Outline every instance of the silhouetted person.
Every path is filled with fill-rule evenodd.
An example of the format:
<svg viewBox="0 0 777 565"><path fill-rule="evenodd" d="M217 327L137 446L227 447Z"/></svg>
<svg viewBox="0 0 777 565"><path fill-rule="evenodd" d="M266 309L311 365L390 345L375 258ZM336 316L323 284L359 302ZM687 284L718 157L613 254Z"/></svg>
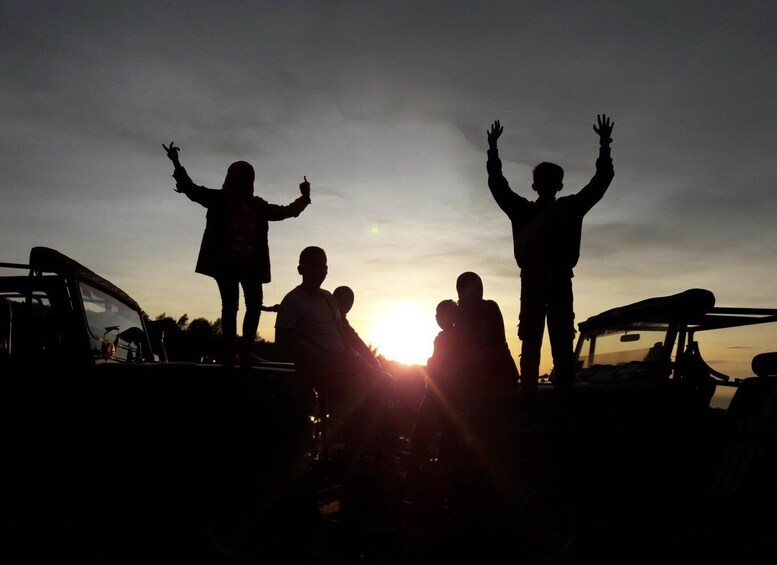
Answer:
<svg viewBox="0 0 777 565"><path fill-rule="evenodd" d="M660 362L663 349L663 342L657 341L648 351L644 357L644 361L651 362Z"/></svg>
<svg viewBox="0 0 777 565"><path fill-rule="evenodd" d="M471 395L478 395L517 390L519 377L518 370L507 343L503 316L499 307L495 301L483 298L484 290L481 277L473 272L464 272L457 278L456 285L458 298L457 326L463 350L466 354L466 363L464 370L468 372L467 384Z"/></svg>
<svg viewBox="0 0 777 565"><path fill-rule="evenodd" d="M367 344L362 339L348 321L347 316L353 306L355 298L353 290L347 286L339 286L332 292L340 312L343 335L348 344L373 368L377 370L382 370L381 363Z"/></svg>
<svg viewBox="0 0 777 565"><path fill-rule="evenodd" d="M441 330L434 339L433 351L427 362L426 390L418 411L410 442L410 453L413 465L421 466L429 459L431 449L439 432L440 436L439 454L441 459L449 460L457 432L457 427L461 425L461 418L456 415L457 410L461 403L462 392L456 385L459 367L459 354L461 350L461 342L457 333L456 322L458 307L454 300L446 299L439 302L436 308L436 320Z"/></svg>
<svg viewBox="0 0 777 565"><path fill-rule="evenodd" d="M487 166L489 187L496 202L511 221L514 247L514 255L520 271L521 283L521 300L518 335L522 342L520 362L521 394L532 404L536 396L542 341L546 316L554 366L554 385L558 391L570 392L574 376L574 360L573 343L575 334L572 285L573 271L579 258L583 217L604 195L614 176L610 147L613 122L604 114L597 117L598 125L592 126L601 141L594 177L576 194L556 199L556 195L563 187L564 170L555 163L542 162L534 168L532 189L539 195L533 202L513 191L502 173L502 165L498 155L497 141L504 130L497 119L486 134L489 143Z"/></svg>
<svg viewBox="0 0 777 565"><path fill-rule="evenodd" d="M323 395L335 419L342 422L346 441L354 453L362 451L380 430L374 428L393 389L393 379L389 374L374 369L347 343L342 332L340 311L333 295L320 287L328 274L327 255L321 247L309 246L300 253L298 271L302 278L302 283L287 293L281 302L276 318L276 341L291 357L298 371Z"/></svg>
<svg viewBox="0 0 777 565"><path fill-rule="evenodd" d="M176 190L207 209L206 222L195 271L214 278L218 284L221 300L221 315L224 344L223 359L226 363L248 364L263 360L253 354L253 347L263 307L263 284L271 281L271 270L268 240L269 222L296 217L310 204L310 185L306 178L299 185L301 196L288 205L273 205L254 194L255 173L252 165L244 161L236 161L230 165L221 189L212 189L194 184L177 157L180 149L171 142L169 146L163 146L175 167ZM242 286L245 308L239 352L237 346L237 317L239 306L239 291Z"/></svg>

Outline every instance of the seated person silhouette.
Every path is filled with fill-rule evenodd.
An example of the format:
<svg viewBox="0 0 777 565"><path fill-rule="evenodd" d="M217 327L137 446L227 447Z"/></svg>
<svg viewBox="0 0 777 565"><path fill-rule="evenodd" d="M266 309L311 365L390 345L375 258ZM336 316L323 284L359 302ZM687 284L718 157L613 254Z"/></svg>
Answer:
<svg viewBox="0 0 777 565"><path fill-rule="evenodd" d="M487 441L502 424L499 420L497 406L505 393L519 392L519 373L507 343L503 316L497 302L483 298L483 283L481 277L473 272L464 272L457 279L458 306L457 325L459 338L461 342L461 361L458 373L457 387L465 400L459 409L465 419L469 437Z"/></svg>
<svg viewBox="0 0 777 565"><path fill-rule="evenodd" d="M458 306L454 300L446 299L438 303L436 310L436 320L441 330L434 339L433 353L427 362L426 390L418 411L410 442L410 456L413 465L419 467L429 460L439 433L439 459L450 460L457 435L456 428L461 425L456 416L458 407L462 402L459 396L460 392L455 385L459 361L460 341L457 334L456 321Z"/></svg>
<svg viewBox="0 0 777 565"><path fill-rule="evenodd" d="M338 425L332 432L342 431L348 449L354 454L367 450L380 431L376 427L393 389L393 378L389 374L375 369L349 345L342 332L340 311L331 292L320 288L328 273L326 252L319 247L311 246L302 250L299 257L298 271L302 278L302 283L287 293L280 303L276 318L276 342L290 356L297 369L322 396Z"/></svg>
<svg viewBox="0 0 777 565"><path fill-rule="evenodd" d="M643 361L650 362L658 363L661 359L663 348L663 342L658 341L653 344L644 357Z"/></svg>
<svg viewBox="0 0 777 565"><path fill-rule="evenodd" d="M340 312L342 330L347 343L366 361L375 369L380 370L382 369L381 363L367 344L362 339L348 321L347 316L353 306L355 298L353 290L347 286L338 286L333 292L333 296Z"/></svg>
<svg viewBox="0 0 777 565"><path fill-rule="evenodd" d="M466 352L465 361L466 365L461 368L469 374L461 384L468 388L468 398L474 394L508 392L517 391L519 376L518 370L507 343L503 316L499 307L495 301L483 298L484 291L481 277L473 272L464 272L457 278L456 285L458 300L457 326L462 345Z"/></svg>

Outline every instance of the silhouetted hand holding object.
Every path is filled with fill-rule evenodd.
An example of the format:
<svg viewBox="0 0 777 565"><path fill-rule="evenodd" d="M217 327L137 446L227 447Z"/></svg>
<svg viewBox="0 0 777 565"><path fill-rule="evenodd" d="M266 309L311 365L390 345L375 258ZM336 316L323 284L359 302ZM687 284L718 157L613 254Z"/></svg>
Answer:
<svg viewBox="0 0 777 565"><path fill-rule="evenodd" d="M175 168L177 169L181 167L178 156L178 152L180 151L180 147L175 147L173 141L171 141L169 147L162 144L163 147L166 151L167 156L173 163Z"/></svg>
<svg viewBox="0 0 777 565"><path fill-rule="evenodd" d="M593 126L594 131L599 135L601 144L608 144L612 142L611 134L614 126L614 122L611 122L609 117L608 118L605 114L597 115L598 126Z"/></svg>
<svg viewBox="0 0 777 565"><path fill-rule="evenodd" d="M172 176L176 179L177 183L175 191L179 193L183 191L179 187L180 183L187 177L184 170L180 163L178 155L180 148L174 146L174 142L172 140L169 146L162 144L168 157L174 163L174 172Z"/></svg>
<svg viewBox="0 0 777 565"><path fill-rule="evenodd" d="M500 125L500 121L496 120L492 125L490 130L491 131L487 130L487 135L488 139L489 149L496 150L497 148L497 141L503 131L503 127Z"/></svg>
<svg viewBox="0 0 777 565"><path fill-rule="evenodd" d="M267 306L263 305L260 307L261 311L270 312L278 312L280 305L281 304L274 304L276 305Z"/></svg>
<svg viewBox="0 0 777 565"><path fill-rule="evenodd" d="M299 184L301 194L309 199L310 199L310 184L307 180L305 175L304 178L304 182Z"/></svg>

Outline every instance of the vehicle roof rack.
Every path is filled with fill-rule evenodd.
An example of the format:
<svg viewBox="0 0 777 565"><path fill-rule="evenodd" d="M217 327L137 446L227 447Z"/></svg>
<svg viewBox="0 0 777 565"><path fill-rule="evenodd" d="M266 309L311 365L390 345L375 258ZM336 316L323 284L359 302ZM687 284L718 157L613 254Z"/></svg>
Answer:
<svg viewBox="0 0 777 565"><path fill-rule="evenodd" d="M737 327L777 321L777 308L729 307L715 307L715 295L707 289L693 288L676 294L648 299L602 312L580 323L578 328L582 331L610 330L615 327L625 331L631 327L644 327L654 324L665 324L678 323L685 324L689 331L700 331L730 327Z"/></svg>
<svg viewBox="0 0 777 565"><path fill-rule="evenodd" d="M579 324L580 330L594 330L620 324L627 325L631 323L663 323L698 320L713 309L715 304L715 296L711 291L699 288L693 288L673 295L651 298L627 305L611 309L594 316Z"/></svg>

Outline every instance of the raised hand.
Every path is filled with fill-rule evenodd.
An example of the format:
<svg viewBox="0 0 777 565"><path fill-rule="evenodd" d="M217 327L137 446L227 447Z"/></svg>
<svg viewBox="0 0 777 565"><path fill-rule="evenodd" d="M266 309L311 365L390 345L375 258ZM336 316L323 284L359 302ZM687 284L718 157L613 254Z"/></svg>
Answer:
<svg viewBox="0 0 777 565"><path fill-rule="evenodd" d="M165 150L168 157L174 164L179 165L178 158L178 153L181 149L179 147L175 147L173 141L171 141L169 147L162 143L162 145Z"/></svg>
<svg viewBox="0 0 777 565"><path fill-rule="evenodd" d="M300 186L300 191L302 195L308 197L306 198L310 198L310 183L307 181L306 176L303 176L304 180L304 182L300 183L299 188Z"/></svg>
<svg viewBox="0 0 777 565"><path fill-rule="evenodd" d="M611 136L612 131L614 126L614 122L611 122L609 117L604 114L600 114L602 115L597 115L597 120L598 126L595 124L593 127L594 131L598 134L600 138L600 142L605 143L609 143L612 141Z"/></svg>
<svg viewBox="0 0 777 565"><path fill-rule="evenodd" d="M497 149L497 141L503 131L503 127L500 125L500 121L496 120L491 126L490 130L491 131L487 130L487 135L489 147L491 149Z"/></svg>

